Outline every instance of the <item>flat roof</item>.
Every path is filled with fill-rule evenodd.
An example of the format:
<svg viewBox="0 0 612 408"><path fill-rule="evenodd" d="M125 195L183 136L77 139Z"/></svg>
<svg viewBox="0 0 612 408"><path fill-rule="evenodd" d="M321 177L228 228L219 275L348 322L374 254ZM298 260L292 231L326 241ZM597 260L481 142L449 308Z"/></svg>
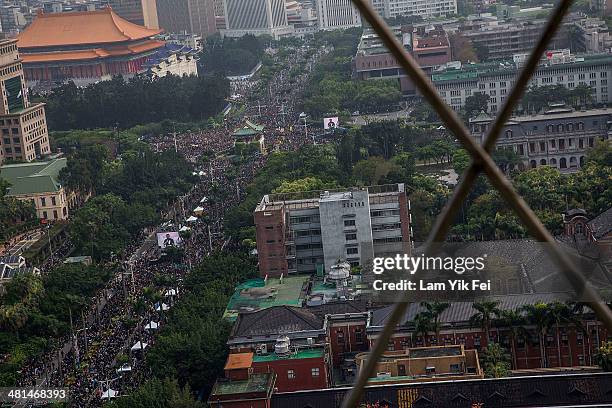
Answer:
<svg viewBox="0 0 612 408"><path fill-rule="evenodd" d="M432 73L432 81L445 81L475 79L481 76L492 75L497 75L503 73L512 73L518 71L516 64L511 60L505 60L492 62L471 64L464 64L460 69L454 68L446 68ZM551 65L543 65L539 66L537 71L545 71L551 69L557 69L572 66L589 65L599 63L612 63L612 54L591 54L589 55L576 56L576 60L572 62L558 63Z"/></svg>
<svg viewBox="0 0 612 408"><path fill-rule="evenodd" d="M253 358L254 353L250 352L244 353L232 353L228 355L228 358L224 368L225 370L240 369L249 368L252 366Z"/></svg>
<svg viewBox="0 0 612 408"><path fill-rule="evenodd" d="M212 403L212 398L215 396L251 393L261 393L268 392L271 388L273 384L274 374L272 373L265 373L263 374L251 374L247 380L235 381L217 381L214 386L209 399Z"/></svg>
<svg viewBox="0 0 612 408"><path fill-rule="evenodd" d="M266 283L263 278L252 279L242 283L236 287L235 291L229 301L224 314L224 318L231 321L235 321L239 313L260 310L275 306L294 306L301 307L305 299L304 285L310 279L310 275L294 275L283 277L282 284L278 278L268 278Z"/></svg>
<svg viewBox="0 0 612 408"><path fill-rule="evenodd" d="M437 347L417 348L409 349L409 358L417 358L442 357L449 356L459 356L463 353L460 346L451 347L447 346L443 347Z"/></svg>
<svg viewBox="0 0 612 408"><path fill-rule="evenodd" d="M312 358L320 358L324 356L324 350L320 348L314 348L312 349L308 349L300 350L296 353L291 353L287 355L279 355L275 353L271 353L264 355L257 355L253 357L253 362L265 362L281 360L309 359Z"/></svg>

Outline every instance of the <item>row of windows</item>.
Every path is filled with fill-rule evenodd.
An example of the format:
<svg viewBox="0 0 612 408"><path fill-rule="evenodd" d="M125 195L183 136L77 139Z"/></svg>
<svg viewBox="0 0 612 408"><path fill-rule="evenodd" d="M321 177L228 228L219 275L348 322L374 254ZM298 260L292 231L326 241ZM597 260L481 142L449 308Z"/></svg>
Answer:
<svg viewBox="0 0 612 408"><path fill-rule="evenodd" d="M320 218L319 215L314 215L310 216L294 216L290 217L290 222L291 224L304 223L316 223L320 222Z"/></svg>
<svg viewBox="0 0 612 408"><path fill-rule="evenodd" d="M402 242L403 238L400 236L398 237L394 237L380 238L374 239L374 244L380 244L391 243Z"/></svg>
<svg viewBox="0 0 612 408"><path fill-rule="evenodd" d="M363 202L353 202L347 203L343 202L343 208L363 207L366 206L364 205L366 204L362 201Z"/></svg>
<svg viewBox="0 0 612 408"><path fill-rule="evenodd" d="M399 209L391 209L389 210L375 210L371 211L371 217L383 217L396 216L400 215L400 213Z"/></svg>
<svg viewBox="0 0 612 408"><path fill-rule="evenodd" d="M315 368L311 368L311 377L313 377L315 378L320 376L320 369L317 367L313 367ZM295 370L291 369L288 369L287 372L287 378L290 379L297 379Z"/></svg>
<svg viewBox="0 0 612 408"><path fill-rule="evenodd" d="M401 227L401 223L390 223L388 224L380 224L372 225L372 231L378 231L387 230L400 229Z"/></svg>

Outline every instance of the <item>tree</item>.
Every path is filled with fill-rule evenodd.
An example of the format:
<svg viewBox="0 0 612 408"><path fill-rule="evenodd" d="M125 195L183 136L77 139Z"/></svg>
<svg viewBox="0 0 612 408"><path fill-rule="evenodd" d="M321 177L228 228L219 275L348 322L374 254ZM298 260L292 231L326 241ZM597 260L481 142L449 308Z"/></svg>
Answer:
<svg viewBox="0 0 612 408"><path fill-rule="evenodd" d="M506 175L517 165L522 162L520 156L511 148L496 148L493 154L493 159L495 162Z"/></svg>
<svg viewBox="0 0 612 408"><path fill-rule="evenodd" d="M549 319L549 305L541 302L531 305L526 305L521 308L522 311L526 313L526 318L528 322L536 326L538 337L538 342L540 350L541 367L548 367L545 344L546 335L550 320Z"/></svg>
<svg viewBox="0 0 612 408"><path fill-rule="evenodd" d="M488 110L488 103L490 99L489 95L479 92L477 92L472 95L466 98L464 109L464 117L466 121L470 118L475 116L482 111L487 112Z"/></svg>
<svg viewBox="0 0 612 408"><path fill-rule="evenodd" d="M516 310L498 310L496 319L498 323L509 331L510 335L511 354L513 359L513 365L514 369L518 368L516 352L516 341L519 335L525 336L526 334L524 326L525 318L521 312Z"/></svg>
<svg viewBox="0 0 612 408"><path fill-rule="evenodd" d="M444 302L421 302L420 305L427 310L421 312L424 316L430 320L431 324L431 331L434 331L436 335L436 339L439 339L439 335L441 328L440 319L441 315L444 311L450 307L450 303Z"/></svg>
<svg viewBox="0 0 612 408"><path fill-rule="evenodd" d="M452 159L453 167L457 174L462 175L467 169L470 165L471 161L471 157L469 153L464 149L457 149L454 154Z"/></svg>
<svg viewBox="0 0 612 408"><path fill-rule="evenodd" d="M473 45L471 41L460 33L456 33L451 35L449 39L450 41L453 59L460 61L464 63L471 62L478 62L479 60Z"/></svg>
<svg viewBox="0 0 612 408"><path fill-rule="evenodd" d="M329 190L334 189L338 187L335 183L328 183L324 182L320 179L315 177L306 177L301 179L291 181L285 180L281 183L281 185L273 190L273 193L285 193L298 192L317 191L329 189Z"/></svg>
<svg viewBox="0 0 612 408"><path fill-rule="evenodd" d="M484 300L482 301L475 302L471 305L477 312L473 314L470 318L470 323L479 325L485 332L488 343L490 338L490 333L491 323L494 316L499 313L499 302L493 301Z"/></svg>
<svg viewBox="0 0 612 408"><path fill-rule="evenodd" d="M367 159L359 161L353 168L353 174L355 178L365 185L376 185L390 173L394 171L396 172L400 170L398 166L388 161L381 157L371 157Z"/></svg>
<svg viewBox="0 0 612 408"><path fill-rule="evenodd" d="M597 363L604 371L608 372L612 372L612 341L608 341L603 344L599 349L596 358Z"/></svg>
<svg viewBox="0 0 612 408"><path fill-rule="evenodd" d="M493 378L497 378L508 377L510 370L510 356L503 347L502 347L497 343L490 343L481 355L482 364L486 377Z"/></svg>

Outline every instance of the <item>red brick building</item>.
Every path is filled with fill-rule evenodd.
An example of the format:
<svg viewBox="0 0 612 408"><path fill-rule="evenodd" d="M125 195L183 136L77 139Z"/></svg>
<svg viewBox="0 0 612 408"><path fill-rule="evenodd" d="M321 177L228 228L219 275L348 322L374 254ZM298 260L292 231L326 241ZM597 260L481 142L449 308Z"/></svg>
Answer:
<svg viewBox="0 0 612 408"><path fill-rule="evenodd" d="M416 93L416 87L399 65L393 56L383 45L379 38L371 30L365 30L358 48L354 61L355 76L360 80L377 79L398 79L403 93L412 94ZM428 73L432 71L433 67L445 64L453 60L448 36L441 26L429 31L424 27L415 28L408 26L406 27L394 27L393 31L406 50L414 57L424 71Z"/></svg>

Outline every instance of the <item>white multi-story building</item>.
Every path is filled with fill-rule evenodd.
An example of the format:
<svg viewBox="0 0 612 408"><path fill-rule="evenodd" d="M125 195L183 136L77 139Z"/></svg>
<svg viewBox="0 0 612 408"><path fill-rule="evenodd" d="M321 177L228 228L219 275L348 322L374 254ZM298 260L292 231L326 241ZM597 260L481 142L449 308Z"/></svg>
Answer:
<svg viewBox="0 0 612 408"><path fill-rule="evenodd" d="M387 18L392 18L402 16L420 16L426 19L431 18L450 15L457 13L457 0L370 0L373 6L382 17Z"/></svg>
<svg viewBox="0 0 612 408"><path fill-rule="evenodd" d="M523 58L515 58L515 61L460 65L459 61L450 63L443 69L432 72L432 81L447 104L456 110L460 110L465 104L466 98L476 93L483 93L489 96L489 112L498 112L512 88ZM611 104L612 98L612 54L604 54L586 55L582 57L564 57L559 59L555 58L556 53L551 53L549 59L538 68L530 80L529 86L562 85L569 89L573 89L580 85L590 86L593 91L593 102L600 104Z"/></svg>
<svg viewBox="0 0 612 408"><path fill-rule="evenodd" d="M292 33L292 28L288 21L285 0L223 0L225 23L225 29L221 31L222 35L230 37L240 37L247 34L260 35L270 35L275 38L278 38Z"/></svg>
<svg viewBox="0 0 612 408"><path fill-rule="evenodd" d="M317 0L317 11L319 28L325 30L344 29L354 27L360 27L362 24L360 15L357 9L354 5L351 0Z"/></svg>

